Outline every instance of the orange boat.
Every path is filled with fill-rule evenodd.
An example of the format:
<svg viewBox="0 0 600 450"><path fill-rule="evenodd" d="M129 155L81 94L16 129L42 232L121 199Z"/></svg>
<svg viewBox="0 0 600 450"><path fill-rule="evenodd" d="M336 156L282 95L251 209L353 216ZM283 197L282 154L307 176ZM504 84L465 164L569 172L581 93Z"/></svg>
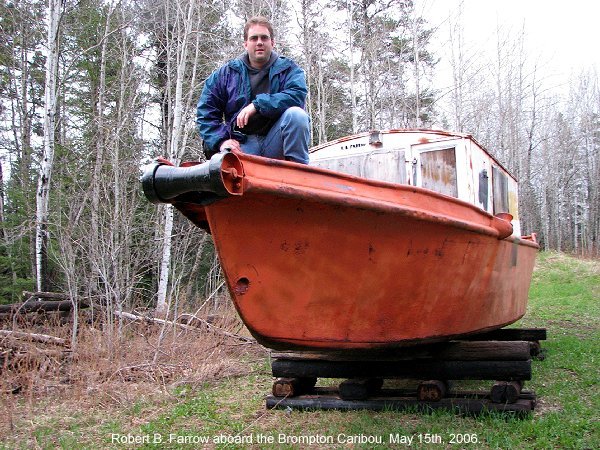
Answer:
<svg viewBox="0 0 600 450"><path fill-rule="evenodd" d="M519 236L517 181L469 135L428 130L391 130L358 134L311 149L311 163L306 165L237 153L219 153L203 164L176 168L161 160L147 167L141 181L150 201L170 203L196 224L211 231L234 305L249 330L262 345L280 350L309 349L383 349L445 340L502 327L524 316L536 253L539 248L534 236Z"/></svg>

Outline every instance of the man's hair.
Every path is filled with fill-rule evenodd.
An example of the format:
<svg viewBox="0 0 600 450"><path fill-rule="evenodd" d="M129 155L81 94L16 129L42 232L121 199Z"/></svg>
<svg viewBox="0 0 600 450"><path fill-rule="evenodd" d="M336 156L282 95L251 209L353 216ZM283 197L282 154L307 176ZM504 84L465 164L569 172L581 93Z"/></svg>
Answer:
<svg viewBox="0 0 600 450"><path fill-rule="evenodd" d="M245 25L244 30L244 41L248 40L248 34L249 28L256 25L260 25L266 27L269 31L271 39L275 38L274 37L274 33L273 28L270 22L266 17L262 16L254 16L249 19Z"/></svg>

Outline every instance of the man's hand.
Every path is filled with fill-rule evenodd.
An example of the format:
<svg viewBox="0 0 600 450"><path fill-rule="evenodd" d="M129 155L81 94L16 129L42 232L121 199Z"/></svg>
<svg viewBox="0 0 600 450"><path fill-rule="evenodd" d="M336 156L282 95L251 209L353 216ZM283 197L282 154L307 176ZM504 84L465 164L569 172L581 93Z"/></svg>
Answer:
<svg viewBox="0 0 600 450"><path fill-rule="evenodd" d="M236 151L241 152L241 150L240 143L236 140L232 139L228 139L228 140L223 141L220 146L220 150L221 152L228 151Z"/></svg>
<svg viewBox="0 0 600 450"><path fill-rule="evenodd" d="M253 103L250 103L250 104L243 108L238 115L236 119L236 123L238 128L242 128L247 125L250 117L256 113L256 109Z"/></svg>

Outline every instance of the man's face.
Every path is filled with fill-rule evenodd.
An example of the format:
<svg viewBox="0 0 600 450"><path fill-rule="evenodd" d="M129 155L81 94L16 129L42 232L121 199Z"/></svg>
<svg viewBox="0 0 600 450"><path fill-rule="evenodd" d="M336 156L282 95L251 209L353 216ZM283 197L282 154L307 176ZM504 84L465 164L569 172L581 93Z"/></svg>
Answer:
<svg viewBox="0 0 600 450"><path fill-rule="evenodd" d="M260 69L269 61L274 44L274 42L267 27L260 25L253 25L248 30L247 38L243 45L248 53L251 66L255 68Z"/></svg>

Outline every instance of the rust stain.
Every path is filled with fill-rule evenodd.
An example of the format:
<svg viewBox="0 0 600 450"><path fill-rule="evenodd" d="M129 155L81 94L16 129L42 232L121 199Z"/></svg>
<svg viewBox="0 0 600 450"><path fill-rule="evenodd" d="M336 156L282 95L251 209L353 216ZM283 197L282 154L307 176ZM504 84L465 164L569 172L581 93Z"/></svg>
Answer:
<svg viewBox="0 0 600 450"><path fill-rule="evenodd" d="M294 245L294 253L297 255L304 255L309 247L309 243L306 241L296 241Z"/></svg>
<svg viewBox="0 0 600 450"><path fill-rule="evenodd" d="M368 258L370 262L374 263L375 261L374 256L375 258L375 253L376 251L372 243L369 243L368 249L368 253L369 257Z"/></svg>

